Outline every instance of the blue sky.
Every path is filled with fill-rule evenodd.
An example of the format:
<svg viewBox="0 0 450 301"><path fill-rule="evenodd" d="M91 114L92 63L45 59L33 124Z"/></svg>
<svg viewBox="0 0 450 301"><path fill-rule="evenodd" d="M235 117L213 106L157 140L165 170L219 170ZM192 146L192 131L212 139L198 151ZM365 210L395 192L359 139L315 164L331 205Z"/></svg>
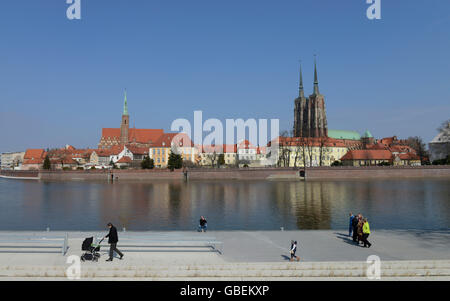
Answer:
<svg viewBox="0 0 450 301"><path fill-rule="evenodd" d="M0 7L0 151L12 151L35 147L53 147L71 144L77 147L94 147L99 142L102 127L119 127L123 102L123 90L127 88L131 124L139 128L162 128L169 131L172 120L179 118L193 119L193 110L203 110L203 118L280 118L280 129L291 129L293 122L293 102L298 92L298 60L302 60L305 89L308 95L313 91L313 55L317 54L320 92L325 95L329 128L363 131L369 129L375 137L395 135L402 137L418 135L428 141L437 133L436 128L450 116L450 2L446 0L413 1L403 0L382 0L382 20L371 21L366 18L366 0L269 0L193 0L189 1L113 0L82 0L82 20L67 20L65 0L2 0Z"/></svg>

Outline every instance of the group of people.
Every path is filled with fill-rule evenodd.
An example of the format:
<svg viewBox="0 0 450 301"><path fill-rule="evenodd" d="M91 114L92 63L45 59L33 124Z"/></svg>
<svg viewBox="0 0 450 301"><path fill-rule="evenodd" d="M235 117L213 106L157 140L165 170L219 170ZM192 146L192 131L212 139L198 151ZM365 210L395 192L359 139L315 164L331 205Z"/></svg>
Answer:
<svg viewBox="0 0 450 301"><path fill-rule="evenodd" d="M368 240L370 233L370 227L367 218L364 218L361 213L354 215L350 211L349 228L349 236L353 238L353 241L359 245L362 241L364 247L370 248L372 244ZM120 257L118 258L122 259L124 255L117 249L117 245L118 239L117 229L110 223L108 223L109 233L104 237L108 239L108 243L110 244L109 257L107 261L113 261L113 253L116 252ZM300 261L300 257L296 256L297 246L297 241L291 240L290 255L291 255L290 262L295 260ZM199 221L198 232L206 232L207 228L207 220L202 215Z"/></svg>
<svg viewBox="0 0 450 301"><path fill-rule="evenodd" d="M368 238L370 234L370 227L367 218L364 218L361 213L355 215L354 216L352 212L350 212L349 227L349 236L353 238L353 242L357 243L359 246L361 241L362 242L364 247L366 247L370 248L372 244L368 241Z"/></svg>

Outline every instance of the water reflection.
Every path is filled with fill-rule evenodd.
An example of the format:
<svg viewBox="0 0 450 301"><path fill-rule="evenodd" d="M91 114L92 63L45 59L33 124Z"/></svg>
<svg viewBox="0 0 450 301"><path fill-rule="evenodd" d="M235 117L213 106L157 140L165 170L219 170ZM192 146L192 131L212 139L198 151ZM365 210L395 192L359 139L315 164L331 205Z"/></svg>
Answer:
<svg viewBox="0 0 450 301"><path fill-rule="evenodd" d="M187 182L161 181L150 183L54 182L23 181L0 179L0 229L44 229L48 226L54 229L86 230L103 229L108 221L131 230L190 230L196 228L200 215L206 215L210 229L229 229L274 230L283 227L287 229L345 229L347 225L348 211L361 212L370 219L373 228L419 229L446 229L450 227L450 180L427 179L415 180L367 180L345 181L310 181L304 182L282 181L197 181Z"/></svg>

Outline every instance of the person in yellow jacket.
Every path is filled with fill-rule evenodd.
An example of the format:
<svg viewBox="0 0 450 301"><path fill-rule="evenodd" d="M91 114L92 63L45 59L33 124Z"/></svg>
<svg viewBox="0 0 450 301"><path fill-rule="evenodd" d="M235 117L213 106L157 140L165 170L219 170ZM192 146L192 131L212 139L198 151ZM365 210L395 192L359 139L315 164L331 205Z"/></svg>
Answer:
<svg viewBox="0 0 450 301"><path fill-rule="evenodd" d="M363 235L362 240L364 244L364 247L366 247L370 248L371 244L367 239L370 234L370 227L367 218L364 218L363 223Z"/></svg>

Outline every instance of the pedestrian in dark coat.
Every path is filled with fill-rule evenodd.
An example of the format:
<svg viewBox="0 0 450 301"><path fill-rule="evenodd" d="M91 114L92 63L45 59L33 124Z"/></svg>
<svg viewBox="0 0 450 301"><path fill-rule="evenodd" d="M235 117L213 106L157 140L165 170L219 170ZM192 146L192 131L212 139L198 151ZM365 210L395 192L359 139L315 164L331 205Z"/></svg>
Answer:
<svg viewBox="0 0 450 301"><path fill-rule="evenodd" d="M353 227L353 226L352 222L355 217L352 213L353 212L350 212L349 225L349 237L352 237Z"/></svg>
<svg viewBox="0 0 450 301"><path fill-rule="evenodd" d="M300 257L296 256L297 246L297 241L293 241L293 240L291 241L290 254L291 256L290 261L294 261L294 257L297 261L300 261Z"/></svg>
<svg viewBox="0 0 450 301"><path fill-rule="evenodd" d="M109 233L104 237L107 238L108 238L108 243L110 244L109 257L110 258L105 261L112 261L113 259L113 253L115 252L121 257L118 259L122 259L124 255L117 249L118 237L118 235L116 227L113 226L112 223L108 223Z"/></svg>
<svg viewBox="0 0 450 301"><path fill-rule="evenodd" d="M354 242L358 242L358 226L360 215L361 214L359 214L355 216L352 221L353 233L353 240Z"/></svg>

